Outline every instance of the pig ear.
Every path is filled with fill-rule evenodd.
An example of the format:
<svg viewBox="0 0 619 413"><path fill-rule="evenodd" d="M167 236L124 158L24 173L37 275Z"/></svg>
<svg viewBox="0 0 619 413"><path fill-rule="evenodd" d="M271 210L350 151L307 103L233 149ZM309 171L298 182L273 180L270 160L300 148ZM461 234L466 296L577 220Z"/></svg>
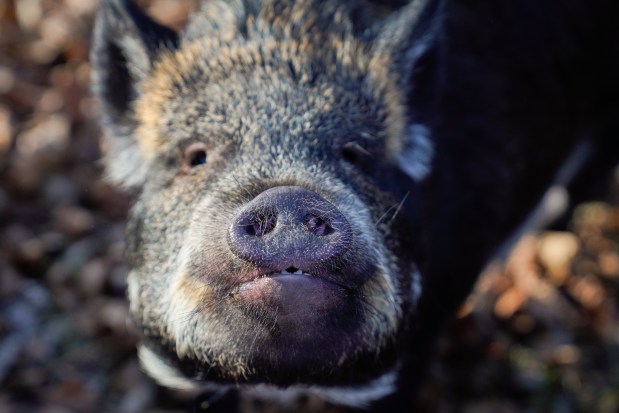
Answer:
<svg viewBox="0 0 619 413"><path fill-rule="evenodd" d="M103 125L107 136L104 145L107 163L107 172L114 181L133 186L140 180L138 170L131 170L131 164L136 168L140 165L139 156L132 134L135 127L134 102L139 97L141 81L145 79L162 50L176 49L178 42L178 36L176 32L154 21L129 0L104 0L96 19L91 56L93 67L93 92L102 104Z"/></svg>
<svg viewBox="0 0 619 413"><path fill-rule="evenodd" d="M396 80L398 88L405 98L406 118L400 136L392 136L386 145L392 161L417 182L423 181L431 172L434 155L434 145L432 134L431 116L440 83L443 45L440 34L442 13L440 0L413 0L410 4L393 13L388 20L383 23L382 28L376 39L376 51L390 55L389 76L393 76Z"/></svg>

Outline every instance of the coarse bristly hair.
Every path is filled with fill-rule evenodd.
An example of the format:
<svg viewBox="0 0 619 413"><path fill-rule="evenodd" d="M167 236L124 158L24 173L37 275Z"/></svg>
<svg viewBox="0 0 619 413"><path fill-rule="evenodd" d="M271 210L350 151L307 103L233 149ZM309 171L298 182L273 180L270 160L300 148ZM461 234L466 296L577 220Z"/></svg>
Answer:
<svg viewBox="0 0 619 413"><path fill-rule="evenodd" d="M149 347L142 352L145 365L162 383L183 383L182 374L199 382L211 380L289 385L362 385L393 369L395 351L405 318L404 308L414 308L421 295L422 279L414 262L397 258L407 244L387 235L398 226L410 234L401 211L411 192L401 187L391 194L378 182L406 176L396 168L367 179L350 166L367 169L399 140L424 130L421 125L411 127L406 107L407 77L418 54L406 53L423 1L407 7L399 17L375 17L366 2L302 1L227 2L207 1L193 14L184 32L176 33L152 21L130 2L107 1L98 19L93 60L95 64L95 92L103 102L107 169L111 181L141 190L128 226L129 292L132 312ZM226 230L239 207L269 188L288 185L309 189L340 210L353 227L354 242L338 260L327 263L331 271L357 274L359 284L352 293L340 294L341 314L331 314L307 327L312 339L297 325L280 338L278 321L254 308L252 318L222 294L234 278L256 266L231 254ZM429 172L433 152L426 132L413 147L420 173L410 176L422 181ZM205 168L189 169L181 163L183 150L197 141L209 149ZM381 395L394 387L381 384ZM322 345L337 340L332 349ZM389 75L400 70L404 76Z"/></svg>

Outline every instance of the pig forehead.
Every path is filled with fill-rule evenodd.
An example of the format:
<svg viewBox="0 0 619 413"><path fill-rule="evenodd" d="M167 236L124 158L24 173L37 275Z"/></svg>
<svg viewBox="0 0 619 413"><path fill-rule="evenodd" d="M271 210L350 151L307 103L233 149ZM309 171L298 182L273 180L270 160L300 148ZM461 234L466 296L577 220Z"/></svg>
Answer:
<svg viewBox="0 0 619 413"><path fill-rule="evenodd" d="M350 130L372 134L367 128L373 124L378 125L376 129L389 129L388 135L397 136L403 119L403 99L390 76L384 71L388 64L387 56L370 57L366 49L354 42L338 51L337 56L316 50L316 44L304 48L303 44L262 42L259 47L255 43L224 48L214 52L213 47L197 48L195 44L163 58L143 86L144 94L137 104L138 128L136 134L145 153L155 153L167 150L167 146L180 139L197 138L189 134L210 134L248 139L266 134L279 139L309 134L320 135L323 141L336 132L340 134Z"/></svg>
<svg viewBox="0 0 619 413"><path fill-rule="evenodd" d="M181 140L202 139L214 142L230 139L245 143L253 141L259 141L266 144L303 144L310 140L325 143L340 139L353 139L355 135L371 136L377 139L381 137L381 123L384 119L381 103L353 89L354 81L350 80L346 88L326 79L311 87L295 84L291 79L283 78L280 74L257 70L249 74L233 74L225 80L187 88L186 93L173 96L163 105L159 117L158 136L149 138L160 142L156 144L159 150L165 150L167 146ZM360 80L356 85L358 90L364 85Z"/></svg>

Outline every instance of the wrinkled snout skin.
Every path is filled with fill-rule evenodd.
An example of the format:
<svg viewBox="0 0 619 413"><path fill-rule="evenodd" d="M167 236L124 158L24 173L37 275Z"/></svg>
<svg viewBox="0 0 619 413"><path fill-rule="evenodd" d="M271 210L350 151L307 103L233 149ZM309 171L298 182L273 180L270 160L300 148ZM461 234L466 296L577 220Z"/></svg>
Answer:
<svg viewBox="0 0 619 413"><path fill-rule="evenodd" d="M362 408L400 390L401 400L410 400L408 392L419 383L439 330L470 291L483 265L513 237L550 186L569 185L575 173L612 165L619 157L616 143L619 86L616 19L618 3L565 1L414 1L388 14L388 7L367 1L305 0L205 1L180 34L155 22L129 0L105 0L97 19L92 53L94 93L101 102L107 179L138 194L127 224L128 292L132 315L141 335L140 356L145 370L165 386L200 390L224 385L278 391L310 390L334 402ZM515 23L526 18L526 31ZM393 411L377 404L376 411Z"/></svg>

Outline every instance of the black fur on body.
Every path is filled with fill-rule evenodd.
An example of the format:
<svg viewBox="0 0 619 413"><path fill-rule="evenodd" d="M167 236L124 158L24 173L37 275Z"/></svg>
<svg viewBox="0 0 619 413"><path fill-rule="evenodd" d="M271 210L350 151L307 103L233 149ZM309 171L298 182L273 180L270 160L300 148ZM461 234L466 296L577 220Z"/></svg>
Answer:
<svg viewBox="0 0 619 413"><path fill-rule="evenodd" d="M509 240L553 184L569 184L567 169L581 170L584 176L601 174L616 162L619 103L619 8L613 1L584 2L575 0L511 1L417 1L389 13L368 1L206 1L183 32L176 33L154 22L128 1L108 0L98 16L93 54L95 91L103 103L107 171L111 180L140 191L128 225L129 294L133 316L143 335L143 355L147 369L165 384L182 387L207 383L301 386L315 390L359 388L390 376L383 395L416 386L438 330L467 295L484 264ZM231 224L264 194L281 187L333 209L353 231L342 251L306 265L327 285L297 297L308 311L283 311L271 303L273 289L241 299L245 283L290 265L276 251L244 256L232 238ZM270 249L292 251L295 241L284 237L268 245ZM288 292L280 302L290 307ZM286 204L284 213L299 207Z"/></svg>

